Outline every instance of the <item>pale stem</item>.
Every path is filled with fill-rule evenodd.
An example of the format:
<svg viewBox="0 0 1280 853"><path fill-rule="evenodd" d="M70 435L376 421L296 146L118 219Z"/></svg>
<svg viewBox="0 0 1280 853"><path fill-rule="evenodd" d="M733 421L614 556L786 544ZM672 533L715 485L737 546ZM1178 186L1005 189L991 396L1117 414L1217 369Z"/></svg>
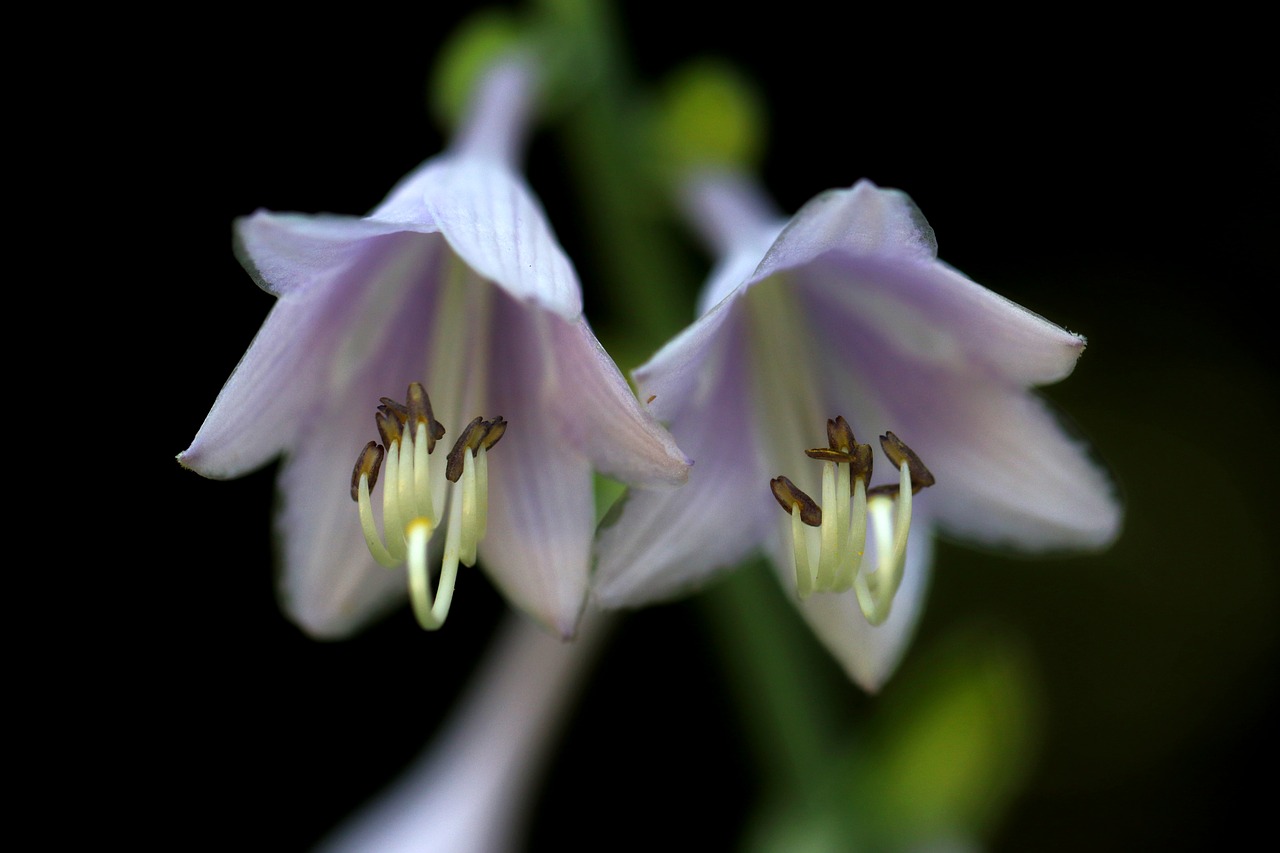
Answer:
<svg viewBox="0 0 1280 853"><path fill-rule="evenodd" d="M443 591L447 586L449 599L451 596L458 569L462 531L462 501L456 490L450 501L449 518L440 577L440 586ZM448 606L447 599L444 608L447 613ZM441 606L437 599L436 607Z"/></svg>
<svg viewBox="0 0 1280 853"><path fill-rule="evenodd" d="M433 597L430 587L429 569L427 565L428 547L434 527L428 518L419 517L412 520L406 529L408 553L408 572L410 596L415 616L422 627L427 630L435 630L442 626L450 608L456 577L456 560L450 572L447 564L442 568L437 589Z"/></svg>
<svg viewBox="0 0 1280 853"><path fill-rule="evenodd" d="M400 561L391 554L383 544L382 540L378 533L371 509L371 500L367 474L361 474L358 489L358 506L361 525L369 550L376 561L385 567L392 568L396 567Z"/></svg>
<svg viewBox="0 0 1280 853"><path fill-rule="evenodd" d="M383 527L387 550L398 562L403 560L406 555L403 530L406 521L401 515L400 510L398 477L399 465L399 441L393 441L387 449L384 463L383 502Z"/></svg>
<svg viewBox="0 0 1280 853"><path fill-rule="evenodd" d="M461 522L462 532L459 556L460 561L467 566L473 566L476 560L477 539L476 478L476 462L472 451L463 450L463 470L458 485L461 489ZM459 498L455 493L455 499Z"/></svg>
<svg viewBox="0 0 1280 853"><path fill-rule="evenodd" d="M420 514L416 510L414 465L416 453L411 424L405 424L398 454L398 465L399 469L397 481L398 491L398 506L402 523L407 525L411 519Z"/></svg>
<svg viewBox="0 0 1280 853"><path fill-rule="evenodd" d="M865 542L867 530L867 504L865 480L859 476L854 482L852 504L850 511L851 523L847 548L848 557L842 564L835 585L835 591L846 591L852 587L860 571L865 548ZM839 489L844 489L843 485L838 485Z"/></svg>
<svg viewBox="0 0 1280 853"><path fill-rule="evenodd" d="M801 519L801 510L799 504L793 504L791 514L792 539L797 585L797 592L802 599L807 598L813 591L813 577L807 545L807 533L806 528Z"/></svg>
<svg viewBox="0 0 1280 853"><path fill-rule="evenodd" d="M840 555L839 550L841 534L839 513L837 509L835 463L827 462L823 464L822 493L822 506L824 510L820 527L821 538L819 554L819 563L815 587L820 590L830 590L834 583L836 564Z"/></svg>
<svg viewBox="0 0 1280 853"><path fill-rule="evenodd" d="M487 457L488 451L481 449L475 457L476 501L476 530L475 537L477 542L482 541L487 532L488 478L488 464Z"/></svg>
<svg viewBox="0 0 1280 853"><path fill-rule="evenodd" d="M438 520L434 512L430 481L430 455L428 451L428 426L424 423L418 423L414 445L414 488L416 513L431 520L433 524Z"/></svg>
<svg viewBox="0 0 1280 853"><path fill-rule="evenodd" d="M912 510L912 488L908 464L904 461L900 467L900 487L893 552L893 562L892 585L889 591L890 601L895 594L901 582L905 561Z"/></svg>

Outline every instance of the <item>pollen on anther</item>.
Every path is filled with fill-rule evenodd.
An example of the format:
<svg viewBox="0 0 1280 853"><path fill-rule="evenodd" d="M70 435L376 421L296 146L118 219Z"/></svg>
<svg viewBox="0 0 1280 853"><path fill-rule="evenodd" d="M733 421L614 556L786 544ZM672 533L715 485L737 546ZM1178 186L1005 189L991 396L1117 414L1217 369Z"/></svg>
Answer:
<svg viewBox="0 0 1280 853"><path fill-rule="evenodd" d="M888 431L880 439L882 450L896 468L900 468L903 463L907 463L913 494L918 493L921 489L934 485L936 481L932 474L915 453L892 432Z"/></svg>
<svg viewBox="0 0 1280 853"><path fill-rule="evenodd" d="M834 419L827 419L827 431L829 446L832 450L846 449L851 452L857 447L857 442L851 427L843 416L838 416Z"/></svg>
<svg viewBox="0 0 1280 853"><path fill-rule="evenodd" d="M445 428L441 423L435 420L429 398L422 384L418 382L412 382L408 388L405 414L407 429L416 434L418 424L427 424L427 448L429 453L433 451L436 443L445 433Z"/></svg>
<svg viewBox="0 0 1280 853"><path fill-rule="evenodd" d="M447 457L446 472L446 479L456 483L462 474L466 451L474 451L479 445L484 436L484 419L478 415L463 429Z"/></svg>
<svg viewBox="0 0 1280 853"><path fill-rule="evenodd" d="M790 514L797 506L800 511L801 521L808 526L817 527L822 524L822 510L813 500L785 476L780 476L770 480L770 485L773 495L783 509Z"/></svg>
<svg viewBox="0 0 1280 853"><path fill-rule="evenodd" d="M492 421L485 422L485 431L483 436L479 443L479 447L487 451L497 444L505 433L509 422L506 422L501 415L495 417Z"/></svg>
<svg viewBox="0 0 1280 853"><path fill-rule="evenodd" d="M401 442L403 436L402 423L394 414L379 410L375 415L375 424L385 447L390 448L392 444Z"/></svg>
<svg viewBox="0 0 1280 853"><path fill-rule="evenodd" d="M354 501L359 501L359 485L362 474L368 476L368 487L371 491L376 484L381 465L384 457L384 448L375 442L369 441L359 455L353 470L351 482L351 496Z"/></svg>

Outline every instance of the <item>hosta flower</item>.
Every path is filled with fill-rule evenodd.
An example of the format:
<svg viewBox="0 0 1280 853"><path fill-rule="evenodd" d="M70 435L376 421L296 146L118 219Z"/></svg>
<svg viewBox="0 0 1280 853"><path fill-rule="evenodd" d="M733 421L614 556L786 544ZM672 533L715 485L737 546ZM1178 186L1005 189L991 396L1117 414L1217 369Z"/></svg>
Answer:
<svg viewBox="0 0 1280 853"><path fill-rule="evenodd" d="M978 285L938 259L932 231L907 195L863 182L818 196L788 221L775 216L753 187L734 176L706 174L690 184L689 208L721 258L700 300L700 318L635 372L641 395L695 462L687 486L666 495L635 489L612 524L602 529L594 595L607 607L632 606L681 593L761 547L770 555L783 585L814 629L855 680L875 690L895 667L920 612L931 566L935 529L976 542L1034 550L1101 549L1117 535L1121 513L1108 478L1031 388L1064 379L1085 347L1085 340Z"/></svg>
<svg viewBox="0 0 1280 853"><path fill-rule="evenodd" d="M641 407L583 318L579 284L538 203L513 167L528 112L533 77L527 64L507 63L485 76L470 116L452 147L407 176L368 217L259 212L235 223L237 255L259 285L279 299L180 462L211 478L237 477L284 453L279 482L282 499L275 526L282 541L281 593L285 609L304 629L318 636L342 636L402 598L407 584L404 572L378 565L371 548L389 565L407 561L425 583L427 554L453 551L464 564L477 559L506 598L561 635L572 635L584 601L594 523L593 469L636 483L682 483L689 464L663 429ZM419 617L430 623L445 610L419 582L413 594ZM441 458L451 445L456 466ZM394 493L376 497L394 479Z"/></svg>
<svg viewBox="0 0 1280 853"><path fill-rule="evenodd" d="M421 758L373 802L352 817L317 849L322 853L500 853L521 848L519 841L539 776L578 693L576 689L601 646L609 627L588 616L576 641L567 644L545 633L517 614L507 617L467 691L462 695L445 726Z"/></svg>

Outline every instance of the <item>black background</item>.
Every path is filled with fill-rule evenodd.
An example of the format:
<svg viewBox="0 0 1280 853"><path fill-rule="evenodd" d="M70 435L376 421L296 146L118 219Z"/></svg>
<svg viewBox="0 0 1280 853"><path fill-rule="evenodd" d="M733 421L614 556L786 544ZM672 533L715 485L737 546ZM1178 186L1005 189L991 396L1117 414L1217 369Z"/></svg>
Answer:
<svg viewBox="0 0 1280 853"><path fill-rule="evenodd" d="M640 81L650 84L685 60L711 53L744 67L766 95L773 119L763 180L785 210L862 177L909 192L935 227L942 258L980 282L1091 340L1075 375L1050 391L1114 468L1130 505L1126 538L1105 558L1025 563L942 544L928 611L901 678L949 631L977 620L1017 633L1034 653L1049 707L1044 748L1031 781L989 843L993 850L1192 850L1270 828L1276 701L1275 366L1272 324L1276 101L1248 21L1136 22L1078 16L1041 21L830 12L797 4L762 16L627 2L618 11ZM427 636L404 610L349 642L314 643L283 618L274 601L270 521L274 467L233 482L207 482L171 461L186 446L271 304L231 256L231 219L258 209L366 213L399 178L444 144L427 108L425 86L437 46L472 7L457 4L408 15L374 6L298 20L227 11L174 42L141 47L127 102L140 108L122 197L144 209L118 236L121 259L144 255L123 298L141 323L129 342L148 355L124 384L146 437L138 504L105 507L127 571L110 586L127 597L112 635L133 641L93 666L112 688L97 699L121 714L96 740L111 747L94 790L112 826L150 847L184 839L302 851L395 775L427 742L501 615L503 604L477 573L460 592L446 631ZM680 836L702 850L732 849L759 793L714 645L695 601L646 610L628 618L591 681L536 807L530 850L594 845L616 831L640 850ZM593 284L592 255L554 138L540 136L529 153L529 176L583 279L589 315L605 339L618 318ZM869 715L878 701L848 688L849 715ZM144 768L143 783L111 783L120 767ZM86 638L85 660L107 649Z"/></svg>

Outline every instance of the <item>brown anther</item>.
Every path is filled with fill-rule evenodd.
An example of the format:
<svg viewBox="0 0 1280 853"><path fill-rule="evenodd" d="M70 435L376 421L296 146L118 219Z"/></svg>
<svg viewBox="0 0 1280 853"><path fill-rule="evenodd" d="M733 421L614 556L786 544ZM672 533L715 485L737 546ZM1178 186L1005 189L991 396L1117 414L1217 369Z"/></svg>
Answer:
<svg viewBox="0 0 1280 853"><path fill-rule="evenodd" d="M351 484L351 496L354 501L359 501L359 481L364 474L368 476L368 486L371 492L375 486L384 456L384 448L375 442L369 441L358 456L352 475Z"/></svg>
<svg viewBox="0 0 1280 853"><path fill-rule="evenodd" d="M482 417L477 416L464 428L447 457L446 472L446 478L451 482L457 482L463 473L464 452L475 450L485 436L486 428L486 423Z"/></svg>
<svg viewBox="0 0 1280 853"><path fill-rule="evenodd" d="M400 442L403 436L402 431L403 422L396 417L394 413L389 413L380 409L375 416L375 422L384 446L389 448L394 444Z"/></svg>
<svg viewBox="0 0 1280 853"><path fill-rule="evenodd" d="M479 447L487 451L493 447L502 437L505 433L509 422L507 422L500 416L496 416L493 420L485 423L485 432L480 442Z"/></svg>
<svg viewBox="0 0 1280 853"><path fill-rule="evenodd" d="M378 410L389 416L393 416L401 426L407 423L409 415L408 407L388 397L381 397Z"/></svg>
<svg viewBox="0 0 1280 853"><path fill-rule="evenodd" d="M854 450L854 458L851 464L851 476L850 483L851 495L856 482L860 479L865 483L870 481L872 475L874 458L871 444L858 444Z"/></svg>
<svg viewBox="0 0 1280 853"><path fill-rule="evenodd" d="M828 418L827 425L827 433L830 450L852 452L858 446L851 427L842 415L833 420Z"/></svg>
<svg viewBox="0 0 1280 853"><path fill-rule="evenodd" d="M427 424L427 445L428 453L433 452L436 442L446 433L443 425L435 420L429 398L422 384L418 382L414 382L409 385L407 393L407 405L405 409L405 420L407 427L415 438L418 424Z"/></svg>
<svg viewBox="0 0 1280 853"><path fill-rule="evenodd" d="M821 508L806 494L785 476L780 476L770 480L770 487L775 497L782 508L791 515L796 507L799 507L801 521L808 526L817 527L821 525L822 517Z"/></svg>
<svg viewBox="0 0 1280 853"><path fill-rule="evenodd" d="M891 432L887 431L880 439L882 450L896 468L900 468L904 461L907 465L913 493L918 493L921 489L935 484L935 478L914 452Z"/></svg>
<svg viewBox="0 0 1280 853"><path fill-rule="evenodd" d="M881 484L867 490L867 499L870 500L875 497L886 497L895 499L899 496L900 486L895 484Z"/></svg>
<svg viewBox="0 0 1280 853"><path fill-rule="evenodd" d="M839 449L823 448L815 448L804 451L806 455L811 458L822 461L833 462L839 464L851 464L855 461L855 457L848 452Z"/></svg>

